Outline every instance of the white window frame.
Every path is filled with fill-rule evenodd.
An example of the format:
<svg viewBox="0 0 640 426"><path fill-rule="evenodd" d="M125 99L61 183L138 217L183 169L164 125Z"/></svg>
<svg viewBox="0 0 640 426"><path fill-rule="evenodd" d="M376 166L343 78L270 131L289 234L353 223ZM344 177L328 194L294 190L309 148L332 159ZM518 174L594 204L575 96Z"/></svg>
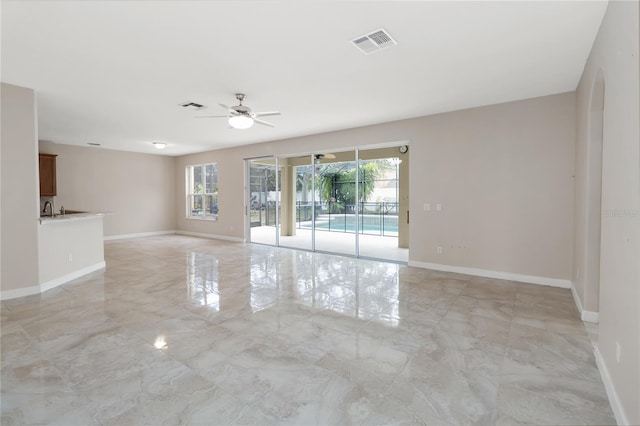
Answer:
<svg viewBox="0 0 640 426"><path fill-rule="evenodd" d="M217 162L193 165L189 165L185 167L186 204L185 219L210 220L214 221L218 220L219 209L218 208L218 171ZM214 192L205 192L207 187L206 182L206 170L207 166L215 166L216 176ZM201 205L204 205L206 197L212 197L212 205L215 204L215 213L212 207L208 213L204 208L196 209L196 197L202 197ZM193 178L195 174L194 170L199 167L202 167L201 178L202 192L193 192L194 186Z"/></svg>

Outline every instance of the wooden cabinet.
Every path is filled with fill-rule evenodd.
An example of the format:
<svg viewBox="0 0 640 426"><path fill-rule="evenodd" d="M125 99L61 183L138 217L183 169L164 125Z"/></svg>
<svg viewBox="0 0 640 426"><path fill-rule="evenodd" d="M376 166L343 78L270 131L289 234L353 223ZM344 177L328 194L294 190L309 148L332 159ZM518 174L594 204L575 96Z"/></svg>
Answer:
<svg viewBox="0 0 640 426"><path fill-rule="evenodd" d="M40 185L40 196L57 196L56 168L56 155L46 154L39 154L39 163Z"/></svg>

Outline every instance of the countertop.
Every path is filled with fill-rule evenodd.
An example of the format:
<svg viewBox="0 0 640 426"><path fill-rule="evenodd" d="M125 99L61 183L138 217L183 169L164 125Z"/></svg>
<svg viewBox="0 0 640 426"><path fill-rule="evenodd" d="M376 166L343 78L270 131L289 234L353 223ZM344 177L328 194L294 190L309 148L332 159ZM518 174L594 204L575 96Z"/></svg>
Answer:
<svg viewBox="0 0 640 426"><path fill-rule="evenodd" d="M55 216L42 216L38 219L41 225L48 224L75 221L93 219L101 218L108 213L100 213L87 212L83 213L75 213L62 215L57 213Z"/></svg>

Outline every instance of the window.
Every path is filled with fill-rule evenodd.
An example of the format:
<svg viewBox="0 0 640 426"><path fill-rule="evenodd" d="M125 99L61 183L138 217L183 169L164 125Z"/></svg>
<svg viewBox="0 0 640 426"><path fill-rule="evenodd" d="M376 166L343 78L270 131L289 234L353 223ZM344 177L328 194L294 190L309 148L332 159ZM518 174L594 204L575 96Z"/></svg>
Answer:
<svg viewBox="0 0 640 426"><path fill-rule="evenodd" d="M186 166L187 198L187 218L193 218L213 220L217 220L218 214L218 200L217 163L192 166Z"/></svg>

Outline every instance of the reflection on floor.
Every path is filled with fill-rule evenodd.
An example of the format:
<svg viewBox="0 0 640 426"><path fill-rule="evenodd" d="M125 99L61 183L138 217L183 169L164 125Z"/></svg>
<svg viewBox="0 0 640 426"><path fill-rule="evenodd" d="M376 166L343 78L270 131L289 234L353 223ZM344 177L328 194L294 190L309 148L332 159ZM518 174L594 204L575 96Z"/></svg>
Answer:
<svg viewBox="0 0 640 426"><path fill-rule="evenodd" d="M522 424L614 424L613 418L584 326L580 321L569 290L430 271L393 264L256 245L222 242L188 237L168 236L106 242L107 269L42 294L2 302L2 424L299 424Z"/></svg>
<svg viewBox="0 0 640 426"><path fill-rule="evenodd" d="M398 241L397 237L361 234L359 236L360 256L364 257L389 260L395 262L408 262L408 249L397 247ZM355 252L355 233L322 231L317 231L316 236L316 250L353 256ZM297 229L295 236L280 237L280 246L306 250L311 250L312 231L308 229ZM251 228L251 242L272 245L276 245L275 228L270 226L264 226Z"/></svg>

